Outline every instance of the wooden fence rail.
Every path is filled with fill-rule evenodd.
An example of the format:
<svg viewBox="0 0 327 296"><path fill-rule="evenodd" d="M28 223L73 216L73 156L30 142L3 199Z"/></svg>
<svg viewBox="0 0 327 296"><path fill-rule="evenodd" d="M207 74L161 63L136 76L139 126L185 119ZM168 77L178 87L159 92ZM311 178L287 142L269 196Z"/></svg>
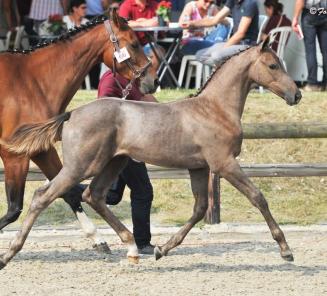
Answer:
<svg viewBox="0 0 327 296"><path fill-rule="evenodd" d="M327 123L291 123L275 124L266 123L262 124L243 124L244 136L245 139L281 139L304 138L327 138ZM327 163L298 163L294 164L241 164L242 168L249 177L299 177L322 176L327 176ZM220 222L220 177L211 173L209 183L209 207L205 219L205 223L214 224ZM188 179L189 175L187 170L171 168L166 168L148 165L149 175L151 179ZM41 181L46 179L42 172L36 168L30 168L27 178L28 181ZM0 168L0 181L4 181L4 170Z"/></svg>

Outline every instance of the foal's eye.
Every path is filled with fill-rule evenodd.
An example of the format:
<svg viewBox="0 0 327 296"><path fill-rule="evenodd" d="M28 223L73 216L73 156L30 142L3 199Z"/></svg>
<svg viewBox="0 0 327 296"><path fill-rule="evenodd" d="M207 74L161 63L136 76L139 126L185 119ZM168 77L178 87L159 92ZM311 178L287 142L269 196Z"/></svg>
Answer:
<svg viewBox="0 0 327 296"><path fill-rule="evenodd" d="M273 64L269 65L269 68L273 70L277 70L279 67L279 65L277 64Z"/></svg>

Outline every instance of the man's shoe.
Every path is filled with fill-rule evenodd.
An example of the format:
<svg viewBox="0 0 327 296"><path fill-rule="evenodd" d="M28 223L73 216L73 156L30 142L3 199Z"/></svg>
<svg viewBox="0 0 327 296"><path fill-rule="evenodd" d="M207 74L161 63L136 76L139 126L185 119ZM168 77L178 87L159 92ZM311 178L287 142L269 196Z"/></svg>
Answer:
<svg viewBox="0 0 327 296"><path fill-rule="evenodd" d="M148 255L153 255L154 253L154 249L155 247L153 245L149 244L146 245L138 247L138 250L139 254Z"/></svg>

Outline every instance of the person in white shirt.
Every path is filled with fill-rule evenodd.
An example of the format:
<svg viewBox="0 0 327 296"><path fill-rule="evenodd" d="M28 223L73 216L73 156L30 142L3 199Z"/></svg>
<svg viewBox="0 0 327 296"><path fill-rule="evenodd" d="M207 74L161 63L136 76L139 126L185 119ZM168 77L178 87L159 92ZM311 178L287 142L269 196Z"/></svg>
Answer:
<svg viewBox="0 0 327 296"><path fill-rule="evenodd" d="M68 30L74 28L74 27L78 27L88 22L88 19L85 18L87 8L86 1L84 0L70 0L69 14L64 16L63 18L63 22L66 23L67 28Z"/></svg>

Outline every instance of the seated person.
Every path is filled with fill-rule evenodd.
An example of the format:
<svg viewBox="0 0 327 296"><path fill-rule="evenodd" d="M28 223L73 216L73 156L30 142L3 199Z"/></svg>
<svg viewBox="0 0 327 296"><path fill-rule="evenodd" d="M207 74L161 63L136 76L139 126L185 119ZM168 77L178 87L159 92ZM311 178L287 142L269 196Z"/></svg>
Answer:
<svg viewBox="0 0 327 296"><path fill-rule="evenodd" d="M220 24L231 12L234 24L232 37L225 43L218 43L208 48L200 50L196 53L197 59L206 64L215 64L225 57L232 55L248 46L255 45L256 43L258 32L259 12L258 5L256 0L227 0L224 7L212 18L207 18L186 22L181 25L185 28L201 28Z"/></svg>
<svg viewBox="0 0 327 296"><path fill-rule="evenodd" d="M269 19L265 27L261 36L261 41L265 40L270 31L278 27L291 26L292 23L291 20L286 17L287 16L283 14L283 4L282 4L277 0L265 0L264 5L266 14L269 18ZM277 51L278 44L280 36L279 37L279 33L272 44L272 50Z"/></svg>
<svg viewBox="0 0 327 296"><path fill-rule="evenodd" d="M217 42L221 42L226 41L228 35L229 29L229 22L222 24L220 24L210 32L207 36L204 28L196 29L187 29L183 31L183 35L181 53L184 55L191 55L195 54L198 50L209 47ZM202 20L200 19L211 17L217 14L218 10L213 0L198 0L196 1L192 1L186 4L183 10L179 19L179 23L182 27L183 21L194 20Z"/></svg>
<svg viewBox="0 0 327 296"><path fill-rule="evenodd" d="M85 18L87 6L86 4L86 0L71 0L70 2L69 11L69 15L65 15L63 18L63 22L66 23L67 28L68 30L77 27L82 26L80 25L85 24L89 21Z"/></svg>
<svg viewBox="0 0 327 296"><path fill-rule="evenodd" d="M128 20L128 25L132 28L139 27L158 26L158 19L156 15L156 10L158 3L154 0L124 0L121 4L119 10L119 15L124 18ZM152 52L151 48L144 32L136 32L139 40L144 49L145 54L151 58L153 67L157 70L160 64L159 62ZM164 50L160 47L160 53L163 54Z"/></svg>
<svg viewBox="0 0 327 296"><path fill-rule="evenodd" d="M153 190L147 171L145 164L143 162L139 162L129 159L128 163L119 176L118 180L112 186L106 198L107 204L112 205L118 204L122 199L125 186L127 185L130 189L131 206L134 238L140 254L153 254L154 246L150 244L151 239L150 224L150 213L153 196ZM99 98L107 96L112 97L122 97L122 90L116 81L116 78L123 88L125 88L129 81L121 76L117 72L115 75L109 70L104 74L100 80L98 90L98 96ZM126 99L129 100L157 102L155 98L151 95L143 95L140 91L136 83L134 83L132 89Z"/></svg>

